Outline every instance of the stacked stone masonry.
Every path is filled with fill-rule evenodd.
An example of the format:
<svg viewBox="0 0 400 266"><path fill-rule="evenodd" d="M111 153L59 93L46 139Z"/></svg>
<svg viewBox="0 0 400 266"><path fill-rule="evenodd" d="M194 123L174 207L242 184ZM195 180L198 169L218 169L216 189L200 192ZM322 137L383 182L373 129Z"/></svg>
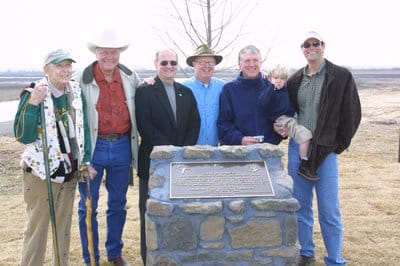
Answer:
<svg viewBox="0 0 400 266"><path fill-rule="evenodd" d="M147 202L146 223L147 265L164 265L217 266L295 265L299 250L297 243L297 223L295 212L299 206L297 201L291 196L292 190L292 180L283 169L282 160L283 152L278 146L267 144L259 144L248 146L222 146L218 147L202 146L177 147L173 146L156 146L151 155L151 165L149 187L150 198ZM206 161L227 162L261 161L265 161L268 169L275 195L267 197L195 198L170 198L170 166L172 162L201 162Z"/></svg>

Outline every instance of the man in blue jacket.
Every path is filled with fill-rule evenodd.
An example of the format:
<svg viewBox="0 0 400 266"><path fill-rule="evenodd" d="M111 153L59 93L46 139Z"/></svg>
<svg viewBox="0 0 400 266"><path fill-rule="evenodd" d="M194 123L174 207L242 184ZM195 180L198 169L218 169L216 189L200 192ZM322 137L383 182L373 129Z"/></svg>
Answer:
<svg viewBox="0 0 400 266"><path fill-rule="evenodd" d="M260 70L262 61L259 49L252 45L248 45L239 51L239 64L241 72L238 77L234 80L225 84L220 97L219 115L217 120L218 136L222 145L247 145L265 142L277 144L281 141L281 137L273 130L273 124L267 124L266 113L264 108L259 102L259 98L262 92L266 90L270 86L272 86L268 80L264 79Z"/></svg>

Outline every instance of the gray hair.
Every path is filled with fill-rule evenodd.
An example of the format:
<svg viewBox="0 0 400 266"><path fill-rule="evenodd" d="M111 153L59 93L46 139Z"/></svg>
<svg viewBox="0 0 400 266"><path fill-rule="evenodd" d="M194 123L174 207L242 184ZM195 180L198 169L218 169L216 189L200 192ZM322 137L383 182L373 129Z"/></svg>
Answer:
<svg viewBox="0 0 400 266"><path fill-rule="evenodd" d="M261 54L259 49L253 45L247 45L239 51L239 53L238 58L239 64L242 59L244 54L251 53L257 54L259 56L260 62L261 60Z"/></svg>

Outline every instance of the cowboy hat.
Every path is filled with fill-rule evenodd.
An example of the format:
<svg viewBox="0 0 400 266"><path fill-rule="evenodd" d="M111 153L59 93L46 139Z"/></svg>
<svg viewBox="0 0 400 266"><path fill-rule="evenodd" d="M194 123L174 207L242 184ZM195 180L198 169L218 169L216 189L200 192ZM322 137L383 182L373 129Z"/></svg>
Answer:
<svg viewBox="0 0 400 266"><path fill-rule="evenodd" d="M209 48L206 44L203 44L199 46L198 47L195 51L194 55L187 57L186 62L188 65L193 67L193 62L196 58L201 57L211 56L215 58L216 62L216 65L220 63L222 61L223 57L220 55L216 55L213 50Z"/></svg>
<svg viewBox="0 0 400 266"><path fill-rule="evenodd" d="M95 39L94 41L88 43L87 45L90 51L94 53L95 53L97 47L106 48L120 48L122 52L126 50L129 46L129 43L128 43L122 39L121 38L115 31L111 30L105 30L99 34Z"/></svg>

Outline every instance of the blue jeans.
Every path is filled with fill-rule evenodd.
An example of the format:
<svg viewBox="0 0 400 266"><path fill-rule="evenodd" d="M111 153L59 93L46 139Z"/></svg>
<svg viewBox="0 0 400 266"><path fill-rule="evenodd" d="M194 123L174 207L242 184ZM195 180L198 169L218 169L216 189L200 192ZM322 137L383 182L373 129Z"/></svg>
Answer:
<svg viewBox="0 0 400 266"><path fill-rule="evenodd" d="M313 239L313 227L314 223L313 214L313 189L315 189L317 199L318 215L321 231L327 254L324 260L326 265L345 265L347 261L342 257L343 231L339 204L338 187L338 181L339 177L337 155L331 152L317 170L320 177L320 181L310 181L297 174L300 163L299 152L299 146L292 138L289 143L288 160L288 170L289 174L293 179L293 196L299 201L300 209L296 212L298 220L298 235L300 246L300 254L306 256L314 256L315 250L315 245Z"/></svg>
<svg viewBox="0 0 400 266"><path fill-rule="evenodd" d="M126 196L129 183L129 178L131 169L131 149L129 136L127 135L116 141L110 141L97 139L96 145L92 160L92 164L97 172L97 175L90 185L92 201L92 226L94 247L94 251L96 262L98 262L100 257L98 246L99 239L98 234L97 210L99 197L99 191L104 171L106 172L105 184L108 194L106 216L107 221L106 248L108 259L116 258L121 256L123 246L122 235L127 213L126 208L127 197ZM88 249L88 243L85 217L86 219L86 209L85 202L87 193L85 182L79 182L80 199L78 212L80 233L83 257L86 263L90 263L90 257Z"/></svg>

